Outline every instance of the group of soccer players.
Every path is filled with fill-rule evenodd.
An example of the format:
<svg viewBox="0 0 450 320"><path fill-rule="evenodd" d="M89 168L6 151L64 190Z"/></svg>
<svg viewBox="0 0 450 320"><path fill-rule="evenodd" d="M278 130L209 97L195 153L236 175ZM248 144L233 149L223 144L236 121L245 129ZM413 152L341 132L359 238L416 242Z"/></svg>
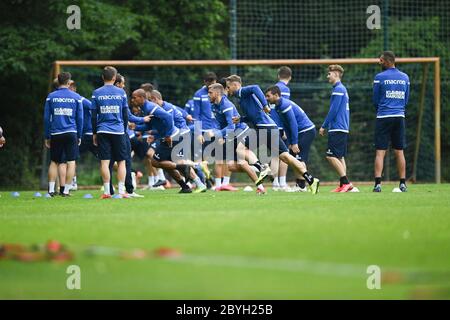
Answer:
<svg viewBox="0 0 450 320"><path fill-rule="evenodd" d="M167 183L164 172L180 185L180 193L205 192L210 182L209 163L214 165L216 191L236 191L230 184L230 172L245 172L254 184L258 194L266 193L263 182L268 175L273 175L273 190L318 193L320 180L307 171L309 150L316 136L316 127L300 106L290 99L289 83L293 75L289 67L281 67L278 71L278 82L264 91L257 85L243 85L242 78L235 74L219 80L212 71L204 76L204 84L183 109L165 100L162 93L149 84L143 84L140 89L133 91L130 100L124 90L125 80L113 66L103 68L102 77L105 85L93 91L91 100L81 97L76 91L76 86L69 73L65 72L58 75L56 88L46 99L44 119L45 145L50 149L49 184L49 194L54 197L56 180L59 172L61 196L69 196L75 175L75 162L81 152L91 151L100 161L100 172L103 182L103 199L111 198L114 191L111 180L114 164L117 169L118 198L143 197L136 193L135 174L132 170L132 154L136 155L145 162L149 177L148 188L163 188ZM377 113L375 140L376 151L374 192L381 192L381 179L384 155L391 141L396 154L402 192L406 192L404 148L405 144L404 116L409 93L409 77L395 68L395 55L387 50L380 57L380 64L384 70L375 77L373 99ZM354 189L348 178L345 159L350 125L349 95L341 80L345 71L340 65L329 65L327 78L333 87L328 114L319 130L320 136L328 135L328 149L325 157L338 174L340 181L339 186L332 192L348 192ZM296 186L290 189L285 181L288 165L295 172Z"/></svg>

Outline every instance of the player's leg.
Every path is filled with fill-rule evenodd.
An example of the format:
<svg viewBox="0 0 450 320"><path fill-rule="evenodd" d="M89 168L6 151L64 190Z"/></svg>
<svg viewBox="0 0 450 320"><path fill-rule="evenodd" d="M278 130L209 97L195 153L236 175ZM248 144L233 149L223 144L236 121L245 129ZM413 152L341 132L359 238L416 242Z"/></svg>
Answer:
<svg viewBox="0 0 450 320"><path fill-rule="evenodd" d="M286 180L287 173L288 169L288 165L285 162L281 161L280 160L279 167L278 175L279 185L281 190L286 190L288 187Z"/></svg>
<svg viewBox="0 0 450 320"><path fill-rule="evenodd" d="M376 152L374 164L374 168L375 184L372 192L381 192L381 184L384 162L385 155L387 150L389 146L389 142L391 135L392 127L392 123L391 118L385 118L381 119L376 119L375 132L374 136Z"/></svg>
<svg viewBox="0 0 450 320"><path fill-rule="evenodd" d="M406 162L404 154L405 142L405 122L404 118L393 118L394 122L391 138L392 146L394 150L399 178L400 178L399 187L402 192L407 192L406 181Z"/></svg>
<svg viewBox="0 0 450 320"><path fill-rule="evenodd" d="M69 196L70 191L72 186L72 180L75 173L75 162L78 156L78 139L76 133L68 133L63 135L64 137L64 152L67 161L66 182L64 185L63 196Z"/></svg>
<svg viewBox="0 0 450 320"><path fill-rule="evenodd" d="M274 191L278 191L280 187L279 181L279 177L280 163L284 163L277 157L273 157L271 160L270 167L272 174L273 180L272 184L272 188Z"/></svg>
<svg viewBox="0 0 450 320"><path fill-rule="evenodd" d="M314 128L298 134L298 144L300 151L298 154L294 154L290 149L290 153L294 156L301 162L305 165L307 171L307 165L309 158L309 154L310 148L316 136L316 129ZM296 179L296 186L300 192L306 192L307 190L306 185L306 181L302 175Z"/></svg>
<svg viewBox="0 0 450 320"><path fill-rule="evenodd" d="M326 153L326 159L337 173L339 177L339 186L331 192L345 192L350 191L353 187L349 181L347 175L346 169L345 160L341 160L346 156L347 150L348 134L343 132L328 132L328 149Z"/></svg>
<svg viewBox="0 0 450 320"><path fill-rule="evenodd" d="M103 192L102 199L111 198L110 183L111 178L109 166L112 158L112 140L109 134L100 133L97 134L98 148L98 154L100 162L100 173L102 178L103 186Z"/></svg>
<svg viewBox="0 0 450 320"><path fill-rule="evenodd" d="M58 164L58 169L59 189L59 194L62 195L64 191L64 189L67 179L66 180L67 172L67 158L65 154L65 152L63 152L63 156L61 160L61 163Z"/></svg>
<svg viewBox="0 0 450 320"><path fill-rule="evenodd" d="M112 153L113 157L117 162L118 167L117 170L117 175L119 194L122 197L128 198L130 196L126 192L125 187L126 169L126 165L125 161L129 156L129 152L128 154L129 149L125 140L129 139L127 134L123 134L121 135L116 135L112 137L114 142L112 146Z"/></svg>
<svg viewBox="0 0 450 320"><path fill-rule="evenodd" d="M51 161L49 166L48 173L49 188L48 193L52 197L56 195L55 189L56 181L58 174L58 169L59 165L64 159L64 150L60 135L53 135L50 140L50 157Z"/></svg>

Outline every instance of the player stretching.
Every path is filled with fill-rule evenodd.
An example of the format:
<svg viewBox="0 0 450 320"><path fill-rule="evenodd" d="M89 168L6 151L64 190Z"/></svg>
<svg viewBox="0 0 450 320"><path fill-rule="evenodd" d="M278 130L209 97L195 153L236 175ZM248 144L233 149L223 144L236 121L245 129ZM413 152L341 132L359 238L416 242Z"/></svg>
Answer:
<svg viewBox="0 0 450 320"><path fill-rule="evenodd" d="M336 171L340 178L340 185L331 192L347 192L353 189L353 185L349 181L347 177L345 157L347 152L347 147L349 130L350 114L348 93L341 81L344 71L340 65L329 65L327 79L333 86L330 103L330 110L319 132L321 136L325 136L325 130L328 130L328 149L326 153L326 157L328 161Z"/></svg>
<svg viewBox="0 0 450 320"><path fill-rule="evenodd" d="M294 156L306 166L308 160L309 150L312 143L316 135L315 125L311 121L303 110L296 104L292 101L282 96L282 93L278 86L271 86L266 91L266 97L268 102L275 105L275 109L279 115L285 132L287 136L287 141L290 153ZM305 180L301 177L296 180L298 191L303 192L307 192Z"/></svg>
<svg viewBox="0 0 450 320"><path fill-rule="evenodd" d="M256 185L258 193L265 193L264 185L256 183L263 180L259 179L255 172L250 166L247 161L244 160L245 156L245 149L244 141L246 136L245 133L249 128L245 123L241 122L235 124L232 119L240 116L233 103L229 100L225 94L225 88L219 83L209 85L208 92L209 98L221 130L218 133L218 143L223 144L223 158L230 171L240 171L245 172ZM238 155L239 151L237 149L243 150L240 153L241 159L238 159ZM231 154L227 154L227 150L231 150Z"/></svg>
<svg viewBox="0 0 450 320"><path fill-rule="evenodd" d="M377 116L375 130L375 145L376 149L375 166L375 181L374 192L381 192L381 179L383 168L384 157L391 141L397 162L397 167L400 180L399 189L403 192L407 192L406 181L406 163L403 149L405 146L405 108L408 102L409 95L410 81L408 75L398 70L395 66L395 54L391 51L385 51L380 57L379 63L384 71L376 75L373 88L373 101L377 112Z"/></svg>
<svg viewBox="0 0 450 320"><path fill-rule="evenodd" d="M311 191L314 195L318 192L319 186L319 179L315 178L307 172L305 165L290 154L289 155L288 149L278 133L277 127L275 123L265 112L265 110L270 111L264 95L259 86L253 85L242 87L242 81L240 77L236 75L233 75L227 78L227 86L230 94L237 96L240 100L240 105L246 117L247 121L255 127L258 140L257 143L258 147L265 145L268 149L271 146L272 132L275 132L277 137L272 137L278 139L278 152L280 160L292 166L298 178L303 176L308 183ZM265 141L261 141L261 137L263 137L266 135Z"/></svg>
<svg viewBox="0 0 450 320"><path fill-rule="evenodd" d="M93 144L99 147L100 170L104 186L104 192L101 198L104 199L111 198L110 185L110 176L109 165L112 159L116 160L118 165L117 176L119 193L119 197L126 198L130 197L125 190L125 182L126 170L125 161L128 157L126 139L125 133L128 125L128 107L126 94L124 90L113 85L117 75L117 71L114 67L108 66L103 69L102 76L105 85L93 91L92 99L92 116Z"/></svg>
<svg viewBox="0 0 450 320"><path fill-rule="evenodd" d="M83 108L81 98L78 94L69 90L69 82L71 79L71 74L67 72L62 72L58 77L59 89L49 94L46 100L44 111L44 120L45 146L50 149L51 162L48 175L49 181L49 189L48 191L50 196L55 196L55 184L57 173L57 164L67 161L67 170L66 181L62 195L64 198L70 195L71 182L75 172L75 161L78 155L78 147L81 141L83 126Z"/></svg>

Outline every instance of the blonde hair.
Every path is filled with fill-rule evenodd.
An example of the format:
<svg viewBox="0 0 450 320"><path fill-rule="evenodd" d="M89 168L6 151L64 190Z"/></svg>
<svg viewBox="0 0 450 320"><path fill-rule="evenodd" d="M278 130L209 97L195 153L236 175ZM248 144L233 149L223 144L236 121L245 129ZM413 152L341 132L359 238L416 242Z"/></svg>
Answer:
<svg viewBox="0 0 450 320"><path fill-rule="evenodd" d="M344 73L344 70L342 66L335 64L337 65L329 65L328 67L328 71L332 72L335 71L333 72L338 72L340 76L341 79Z"/></svg>

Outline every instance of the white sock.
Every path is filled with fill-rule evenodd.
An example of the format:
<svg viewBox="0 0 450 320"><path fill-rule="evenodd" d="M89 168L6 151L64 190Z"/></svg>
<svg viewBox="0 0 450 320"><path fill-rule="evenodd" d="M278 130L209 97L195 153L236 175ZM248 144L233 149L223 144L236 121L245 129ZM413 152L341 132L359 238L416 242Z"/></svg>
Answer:
<svg viewBox="0 0 450 320"><path fill-rule="evenodd" d="M281 176L280 175L279 180L280 187L282 187L286 186L286 176Z"/></svg>
<svg viewBox="0 0 450 320"><path fill-rule="evenodd" d="M158 180L159 180L163 181L166 180L163 170L164 169L158 169Z"/></svg>
<svg viewBox="0 0 450 320"><path fill-rule="evenodd" d="M120 194L124 194L125 192L125 186L124 182L118 182L119 195Z"/></svg>
<svg viewBox="0 0 450 320"><path fill-rule="evenodd" d="M205 186L201 181L199 177L197 177L194 179L194 183L198 186L196 187L203 187Z"/></svg>
<svg viewBox="0 0 450 320"><path fill-rule="evenodd" d="M104 183L104 194L109 195L110 195L110 186L109 181L108 183Z"/></svg>
<svg viewBox="0 0 450 320"><path fill-rule="evenodd" d="M225 185L229 185L230 183L230 176L225 176L224 175L222 184Z"/></svg>
<svg viewBox="0 0 450 320"><path fill-rule="evenodd" d="M152 187L155 183L155 176L148 176L148 186Z"/></svg>
<svg viewBox="0 0 450 320"><path fill-rule="evenodd" d="M215 187L217 188L221 186L221 178L215 178Z"/></svg>
<svg viewBox="0 0 450 320"><path fill-rule="evenodd" d="M273 184L273 186L279 186L279 184L278 177L274 177Z"/></svg>
<svg viewBox="0 0 450 320"><path fill-rule="evenodd" d="M257 186L257 189L264 191L265 189L263 185L264 184L261 184Z"/></svg>
<svg viewBox="0 0 450 320"><path fill-rule="evenodd" d="M69 192L71 188L72 185L70 184L65 184L63 193L65 194L69 194Z"/></svg>
<svg viewBox="0 0 450 320"><path fill-rule="evenodd" d="M51 182L49 182L49 193L54 193L55 191L55 181Z"/></svg>
<svg viewBox="0 0 450 320"><path fill-rule="evenodd" d="M72 182L73 185L77 184L77 178L78 177L74 176Z"/></svg>

